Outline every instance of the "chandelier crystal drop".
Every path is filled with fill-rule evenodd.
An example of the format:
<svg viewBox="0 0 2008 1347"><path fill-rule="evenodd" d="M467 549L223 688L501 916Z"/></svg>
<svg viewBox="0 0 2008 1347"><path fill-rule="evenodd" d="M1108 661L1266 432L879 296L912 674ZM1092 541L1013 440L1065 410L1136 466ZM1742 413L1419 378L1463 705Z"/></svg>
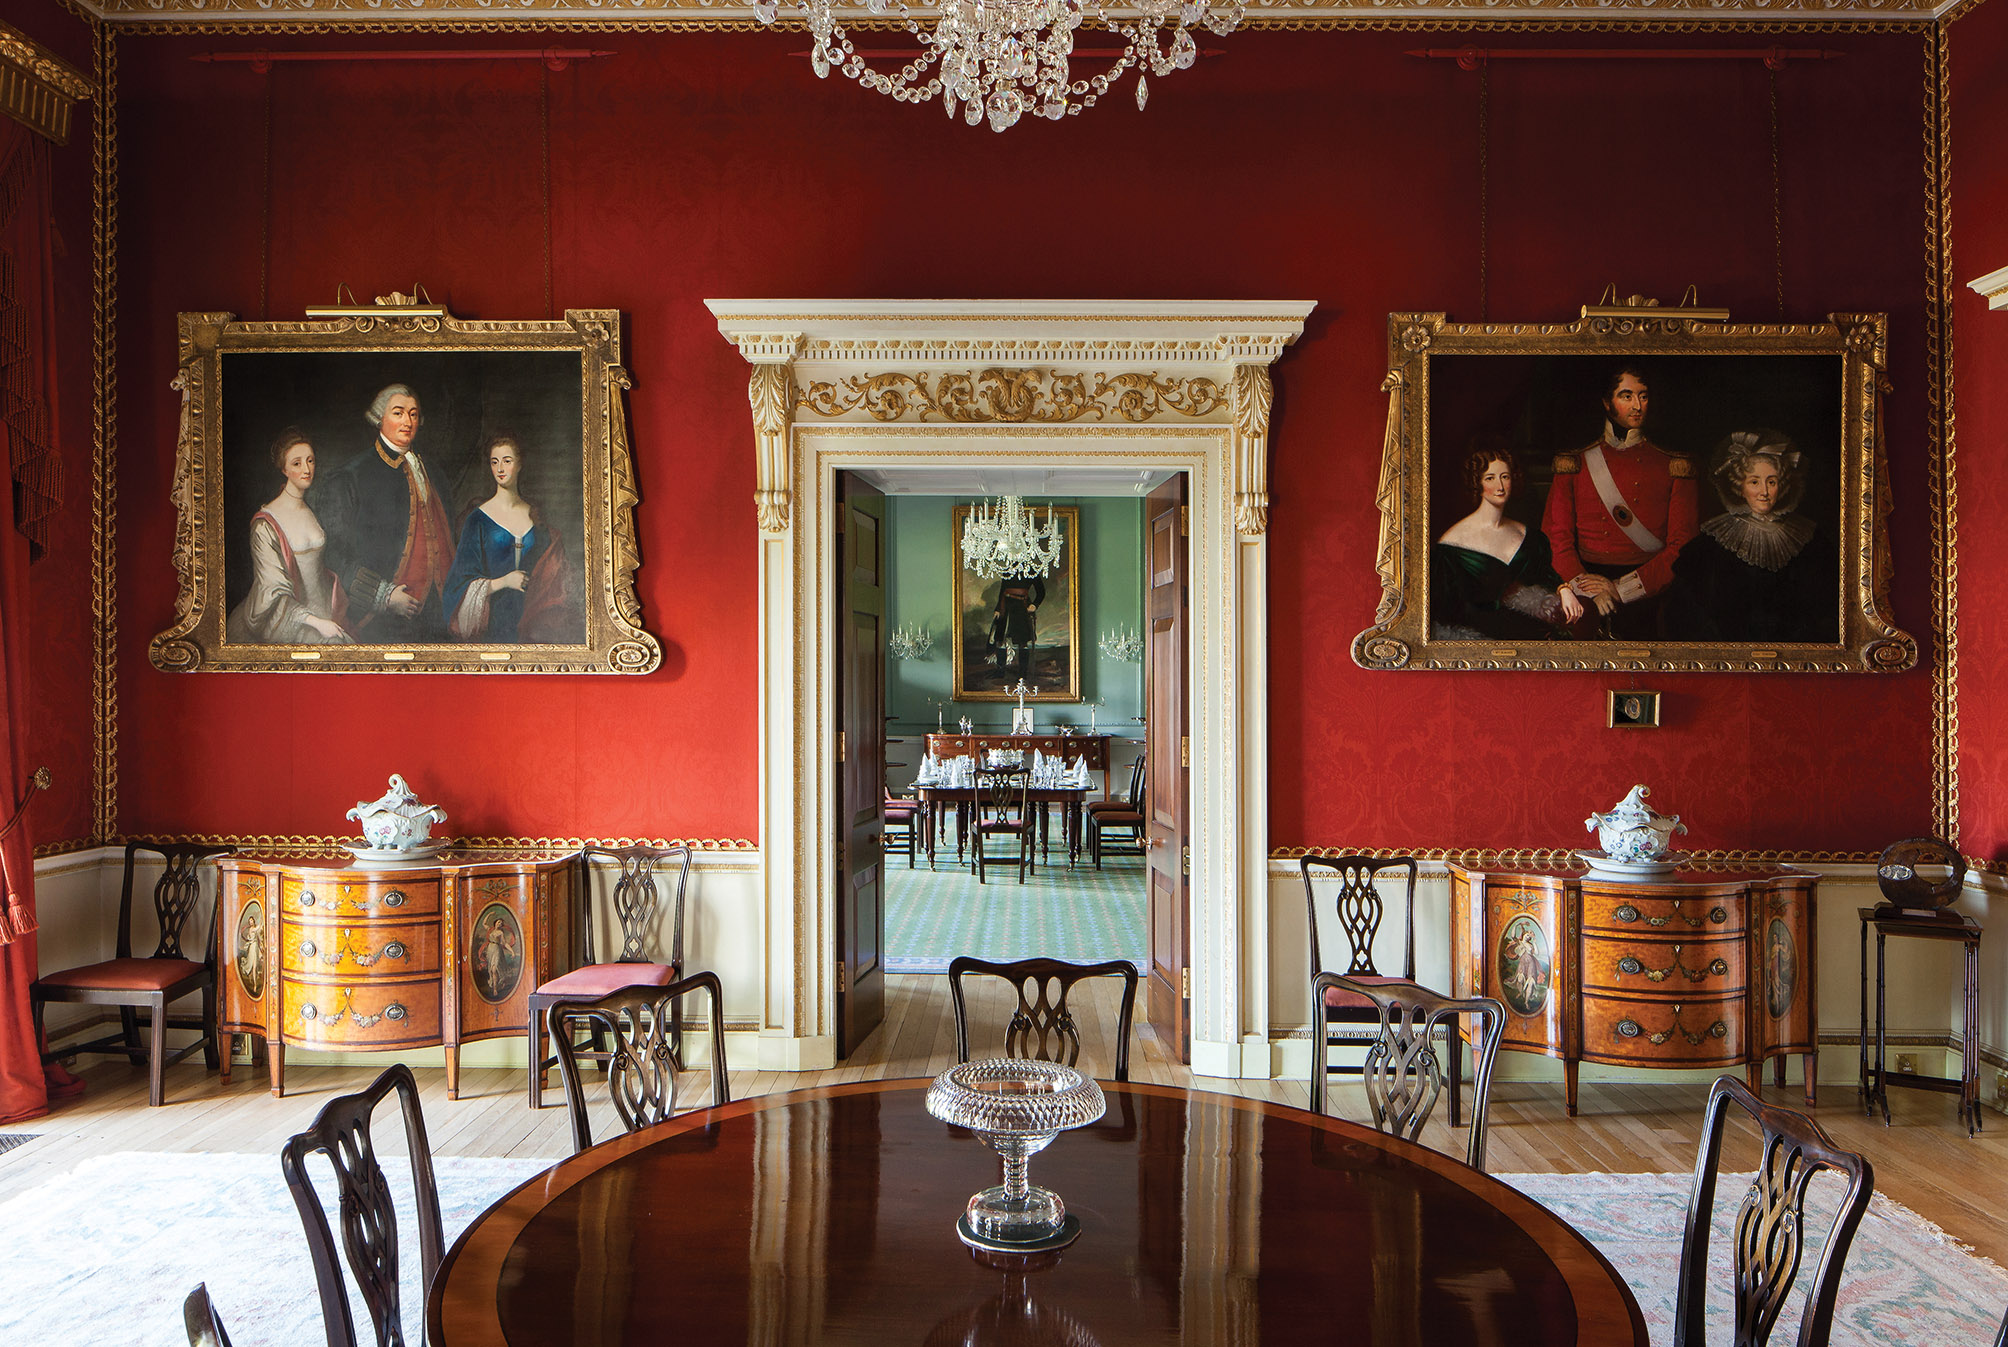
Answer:
<svg viewBox="0 0 2008 1347"><path fill-rule="evenodd" d="M993 503L977 504L967 517L960 545L966 568L987 579L1045 576L1059 561L1064 537L1052 506L1048 505L1043 526L1037 523L1034 510L1026 507L1021 496L1003 496Z"/></svg>
<svg viewBox="0 0 2008 1347"><path fill-rule="evenodd" d="M902 0L862 0L869 15L892 17L920 41L919 53L894 73L868 67L837 16L834 0L787 0L802 15L812 37L811 64L820 79L834 70L870 89L903 102L923 103L939 95L949 118L959 113L971 127L987 120L994 131L1005 131L1027 113L1057 121L1092 106L1133 66L1137 71L1136 102L1141 112L1147 101L1146 74L1162 77L1192 66L1200 53L1191 29L1202 25L1217 36L1233 32L1246 16L1243 0L1129 0L1117 5L1098 0L936 0L911 6ZM1121 42L1121 51L1107 71L1077 80L1071 64L1077 29L1091 19ZM780 14L783 0L755 0L753 11L762 24L773 24Z"/></svg>

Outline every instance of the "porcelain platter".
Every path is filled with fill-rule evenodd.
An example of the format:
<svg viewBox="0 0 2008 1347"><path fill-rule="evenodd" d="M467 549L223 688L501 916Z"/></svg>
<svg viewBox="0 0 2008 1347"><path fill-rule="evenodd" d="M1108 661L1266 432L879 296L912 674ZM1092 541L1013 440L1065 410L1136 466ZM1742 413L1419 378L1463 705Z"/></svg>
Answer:
<svg viewBox="0 0 2008 1347"><path fill-rule="evenodd" d="M1650 860L1629 860L1612 857L1599 850L1578 850L1573 853L1588 866L1591 877L1613 880L1639 882L1668 877L1690 858L1687 852L1675 852Z"/></svg>
<svg viewBox="0 0 2008 1347"><path fill-rule="evenodd" d="M351 853L359 866L369 868L392 868L424 864L434 859L454 844L452 839L438 839L410 848L378 848L343 844L344 849Z"/></svg>

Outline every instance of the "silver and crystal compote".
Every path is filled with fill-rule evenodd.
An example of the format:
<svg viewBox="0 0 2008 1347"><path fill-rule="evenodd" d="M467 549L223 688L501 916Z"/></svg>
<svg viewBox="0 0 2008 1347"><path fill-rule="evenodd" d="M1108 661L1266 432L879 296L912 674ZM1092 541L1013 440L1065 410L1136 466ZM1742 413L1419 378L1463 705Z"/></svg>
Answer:
<svg viewBox="0 0 2008 1347"><path fill-rule="evenodd" d="M1059 1195L1028 1183L1029 1158L1049 1145L1060 1131L1087 1125L1103 1116L1106 1103L1098 1083L1070 1067L1036 1060L990 1059L961 1064L940 1075L927 1091L926 1107L934 1117L977 1133L1001 1157L1003 1183L972 1195L956 1231L965 1244L985 1251L1030 1253L1063 1248L1080 1234L1079 1219L1067 1213Z"/></svg>

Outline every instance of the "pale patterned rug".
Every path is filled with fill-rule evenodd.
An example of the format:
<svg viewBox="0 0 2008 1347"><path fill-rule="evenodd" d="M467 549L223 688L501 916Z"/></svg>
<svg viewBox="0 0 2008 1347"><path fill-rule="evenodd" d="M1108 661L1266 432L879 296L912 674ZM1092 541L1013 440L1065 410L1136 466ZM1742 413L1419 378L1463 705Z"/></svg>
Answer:
<svg viewBox="0 0 2008 1347"><path fill-rule="evenodd" d="M1107 858L1101 872L1086 861L1069 868L1056 847L1053 863L1039 865L1021 886L1014 867L991 870L989 882L979 885L967 866L957 867L952 839L938 854L935 870L923 860L911 870L903 857L887 857L885 869L886 927L884 965L892 973L945 973L952 958L968 953L998 962L1041 956L1082 963L1125 958L1141 971L1147 970L1146 893L1140 857Z"/></svg>
<svg viewBox="0 0 2008 1347"><path fill-rule="evenodd" d="M94 1159L0 1206L0 1342L68 1347L181 1347L181 1299L197 1282L206 1281L237 1347L310 1347L323 1340L319 1306L298 1217L274 1156L117 1154ZM1833 1343L1853 1347L1988 1347L2008 1296L2008 1274L1966 1252L1913 1212L1877 1196L1856 1240L1837 1316ZM1581 1229L1604 1251L1635 1290L1659 1347L1671 1341L1672 1301L1688 1175L1501 1175ZM437 1164L448 1243L483 1208L546 1167L543 1161L444 1158ZM412 1342L422 1341L421 1304L415 1276L408 1281L406 1316ZM1797 1299L1772 1339L1785 1345L1796 1331ZM1723 1252L1734 1201L1717 1203L1723 1224L1713 1249ZM1726 1320L1711 1329L1711 1342L1727 1342Z"/></svg>

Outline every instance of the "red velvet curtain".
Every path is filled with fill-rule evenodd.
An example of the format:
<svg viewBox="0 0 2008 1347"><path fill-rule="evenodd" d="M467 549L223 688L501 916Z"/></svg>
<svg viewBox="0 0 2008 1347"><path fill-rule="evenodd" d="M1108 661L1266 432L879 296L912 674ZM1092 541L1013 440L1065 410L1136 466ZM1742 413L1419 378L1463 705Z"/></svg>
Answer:
<svg viewBox="0 0 2008 1347"><path fill-rule="evenodd" d="M17 123L0 119L0 435L5 437L15 528L0 527L0 825L7 829L0 837L0 1124L46 1113L49 1091L29 1010L29 987L38 973L33 858L28 805L34 764L28 692L28 564L46 547L48 522L61 497L60 461L55 452L54 301L50 235L49 154L46 142Z"/></svg>

